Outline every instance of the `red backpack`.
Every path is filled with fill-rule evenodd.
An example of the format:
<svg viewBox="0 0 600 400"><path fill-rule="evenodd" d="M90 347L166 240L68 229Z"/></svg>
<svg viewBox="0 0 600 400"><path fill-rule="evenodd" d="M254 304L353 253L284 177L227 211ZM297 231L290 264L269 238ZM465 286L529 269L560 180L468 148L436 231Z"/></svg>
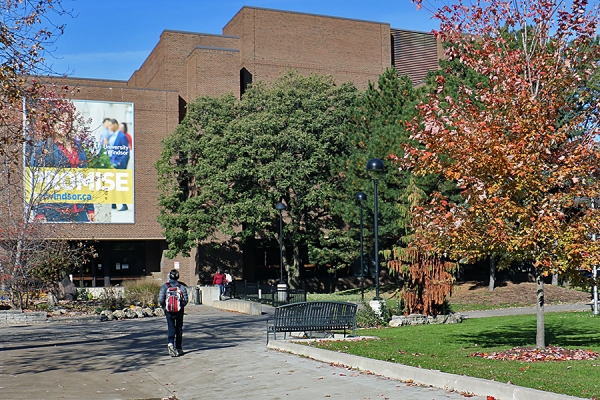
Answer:
<svg viewBox="0 0 600 400"><path fill-rule="evenodd" d="M166 284L167 288L166 297L166 311L171 313L175 313L181 311L182 307L181 305L183 297L183 292L182 294L181 286L179 283L175 286L171 286L167 281Z"/></svg>

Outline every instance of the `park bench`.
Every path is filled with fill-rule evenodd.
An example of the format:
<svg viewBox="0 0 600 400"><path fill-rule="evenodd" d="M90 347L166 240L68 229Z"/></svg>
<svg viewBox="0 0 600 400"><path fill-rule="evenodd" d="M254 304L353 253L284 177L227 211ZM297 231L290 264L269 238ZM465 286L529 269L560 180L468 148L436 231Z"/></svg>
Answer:
<svg viewBox="0 0 600 400"><path fill-rule="evenodd" d="M277 332L283 332L284 336L289 332L309 332L312 338L312 332L323 332L330 333L334 330L343 330L346 337L346 329L351 330L354 335L356 328L356 319L357 305L345 302L331 302L320 301L316 302L302 302L285 305L275 308L274 318L267 320L267 345L269 340L269 333L273 332L273 338L275 341Z"/></svg>

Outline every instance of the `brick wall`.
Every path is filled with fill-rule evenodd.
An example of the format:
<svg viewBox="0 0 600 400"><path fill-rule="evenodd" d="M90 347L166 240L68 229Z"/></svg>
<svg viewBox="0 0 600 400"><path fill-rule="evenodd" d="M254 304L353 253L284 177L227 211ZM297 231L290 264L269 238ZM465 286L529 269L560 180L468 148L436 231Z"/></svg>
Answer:
<svg viewBox="0 0 600 400"><path fill-rule="evenodd" d="M338 82L351 80L359 87L364 88L369 80L376 81L379 75L391 65L391 44L389 24L273 10L245 7L223 28L223 34L240 36L241 66L252 72L254 81L259 80L271 81L280 76L283 71L296 68L301 74L316 73L327 75L331 74Z"/></svg>
<svg viewBox="0 0 600 400"><path fill-rule="evenodd" d="M219 97L226 93L231 93L239 97L240 92L239 63L239 50L235 49L218 48L202 46L198 46L190 54L187 61L187 92L188 98L193 100L199 96L212 96Z"/></svg>
<svg viewBox="0 0 600 400"><path fill-rule="evenodd" d="M197 47L205 47L237 49L239 41L237 37L165 30L161 35L160 41L140 68L133 75L129 81L129 86L156 88L178 91L180 96L186 101L191 101L194 97L187 96L188 82L188 59ZM227 65L213 65L214 72L218 69L232 67ZM204 94L200 85L198 94ZM239 77L236 76L235 82L239 82ZM228 92L224 91L216 95L221 95ZM208 89L214 90L214 85ZM239 64L235 63L236 69Z"/></svg>

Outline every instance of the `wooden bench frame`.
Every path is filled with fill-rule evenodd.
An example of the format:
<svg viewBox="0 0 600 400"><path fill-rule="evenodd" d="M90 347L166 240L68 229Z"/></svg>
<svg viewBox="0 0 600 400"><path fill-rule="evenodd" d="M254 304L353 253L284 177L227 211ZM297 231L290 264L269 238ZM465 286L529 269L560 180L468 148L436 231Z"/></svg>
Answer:
<svg viewBox="0 0 600 400"><path fill-rule="evenodd" d="M273 332L273 339L276 340L276 332L284 332L284 340L288 332L309 332L312 338L312 331L321 331L330 332L334 330L344 330L344 338L346 335L346 329L351 330L353 335L356 329L356 319L357 305L352 303L344 302L332 302L319 301L315 302L302 302L285 305L275 308L274 318L267 320L267 345L269 340L269 332Z"/></svg>

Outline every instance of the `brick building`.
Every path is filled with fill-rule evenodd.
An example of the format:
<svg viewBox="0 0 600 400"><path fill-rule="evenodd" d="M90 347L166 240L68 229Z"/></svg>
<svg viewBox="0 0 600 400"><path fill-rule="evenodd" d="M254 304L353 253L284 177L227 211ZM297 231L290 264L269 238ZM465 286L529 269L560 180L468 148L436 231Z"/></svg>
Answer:
<svg viewBox="0 0 600 400"><path fill-rule="evenodd" d="M248 85L257 80L271 81L290 69L306 74L314 73L333 76L337 82L352 81L358 88L365 88L370 80L375 82L383 71L393 65L402 74L408 74L416 85L422 80L429 69L436 69L443 50L431 34L391 28L388 23L373 22L249 7L243 7L223 29L221 35L165 30L146 60L128 81L121 81L68 78L60 80L62 84L79 88L74 100L133 104L132 130L134 139L132 165L135 188L130 223L120 223L115 218L109 223L74 224L74 237L80 239L96 239L99 256L82 276L89 284L118 283L122 280L167 271L178 266L183 280L190 285L207 278L216 264L229 265L237 278L258 279L264 276L256 272L254 249L246 254L238 246L222 253L224 258L205 260L196 251L188 258L167 259L162 255L167 245L157 219L158 213L157 198L159 193L154 165L161 152L161 140L172 132L184 116L186 104L201 95L220 96L230 92L240 97Z"/></svg>

